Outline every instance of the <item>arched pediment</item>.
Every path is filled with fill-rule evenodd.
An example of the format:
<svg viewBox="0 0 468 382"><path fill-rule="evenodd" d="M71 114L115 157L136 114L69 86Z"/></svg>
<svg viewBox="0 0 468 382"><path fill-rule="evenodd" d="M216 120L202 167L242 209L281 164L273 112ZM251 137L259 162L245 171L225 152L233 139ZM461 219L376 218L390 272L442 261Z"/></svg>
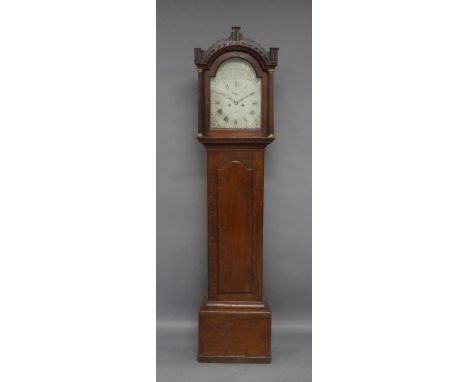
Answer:
<svg viewBox="0 0 468 382"><path fill-rule="evenodd" d="M278 48L271 48L267 52L261 45L250 39L244 38L240 31L240 27L233 27L230 35L226 38L221 39L212 44L206 51L200 48L195 48L195 63L200 69L205 69L220 55L228 51L239 50L248 52L257 58L263 69L272 69L277 66Z"/></svg>

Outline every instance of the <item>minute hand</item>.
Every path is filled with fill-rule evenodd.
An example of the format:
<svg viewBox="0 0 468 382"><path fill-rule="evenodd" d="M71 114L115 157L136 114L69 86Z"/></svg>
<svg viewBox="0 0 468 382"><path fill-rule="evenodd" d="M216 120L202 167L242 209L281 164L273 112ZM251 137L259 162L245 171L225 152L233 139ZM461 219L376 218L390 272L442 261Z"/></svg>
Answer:
<svg viewBox="0 0 468 382"><path fill-rule="evenodd" d="M255 94L255 92L251 92L251 93L245 96L238 100L237 99L237 103L241 102L241 101L250 96Z"/></svg>

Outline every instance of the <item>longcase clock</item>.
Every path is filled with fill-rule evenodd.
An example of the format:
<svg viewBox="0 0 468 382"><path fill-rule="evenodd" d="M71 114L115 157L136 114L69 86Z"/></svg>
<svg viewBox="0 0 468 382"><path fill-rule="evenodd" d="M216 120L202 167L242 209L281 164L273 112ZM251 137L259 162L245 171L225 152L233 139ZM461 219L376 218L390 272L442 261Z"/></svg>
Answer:
<svg viewBox="0 0 468 382"><path fill-rule="evenodd" d="M273 122L273 73L277 63L278 48L271 48L268 52L252 40L244 38L240 32L240 27L233 27L229 37L217 41L206 50L195 48L195 62L198 72L198 95L199 101L198 140L207 148L208 222L208 296L204 299L199 312L199 337L198 360L202 362L238 362L271 363L271 312L262 294L264 149L274 139Z"/></svg>

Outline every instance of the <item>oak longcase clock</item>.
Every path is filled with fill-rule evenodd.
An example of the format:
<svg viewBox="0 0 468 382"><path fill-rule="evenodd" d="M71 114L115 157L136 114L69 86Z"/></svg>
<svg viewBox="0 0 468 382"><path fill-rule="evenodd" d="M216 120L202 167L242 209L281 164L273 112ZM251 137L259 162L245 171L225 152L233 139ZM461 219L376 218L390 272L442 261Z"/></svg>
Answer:
<svg viewBox="0 0 468 382"><path fill-rule="evenodd" d="M268 52L252 40L244 38L240 32L240 27L233 27L229 37L217 41L205 51L199 48L195 48L195 62L198 72L198 95L199 101L198 140L207 148L208 222L208 295L204 300L199 312L199 337L198 360L202 362L238 362L271 363L271 312L262 295L263 241L263 187L264 149L274 139L273 124L273 73L277 63L278 48L271 48Z"/></svg>

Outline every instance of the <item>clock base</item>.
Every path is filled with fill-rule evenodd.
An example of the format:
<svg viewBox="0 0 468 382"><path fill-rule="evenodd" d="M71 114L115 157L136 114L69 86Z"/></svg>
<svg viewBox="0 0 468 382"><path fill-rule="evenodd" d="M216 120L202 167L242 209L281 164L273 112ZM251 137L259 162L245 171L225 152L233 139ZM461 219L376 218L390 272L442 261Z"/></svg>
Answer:
<svg viewBox="0 0 468 382"><path fill-rule="evenodd" d="M198 362L234 363L271 363L271 312L267 304L262 301L251 302L217 301L209 301L205 300L199 312L199 339Z"/></svg>
<svg viewBox="0 0 468 382"><path fill-rule="evenodd" d="M198 362L207 363L248 363L267 364L271 364L271 356L245 357L247 356L202 356L198 355Z"/></svg>

